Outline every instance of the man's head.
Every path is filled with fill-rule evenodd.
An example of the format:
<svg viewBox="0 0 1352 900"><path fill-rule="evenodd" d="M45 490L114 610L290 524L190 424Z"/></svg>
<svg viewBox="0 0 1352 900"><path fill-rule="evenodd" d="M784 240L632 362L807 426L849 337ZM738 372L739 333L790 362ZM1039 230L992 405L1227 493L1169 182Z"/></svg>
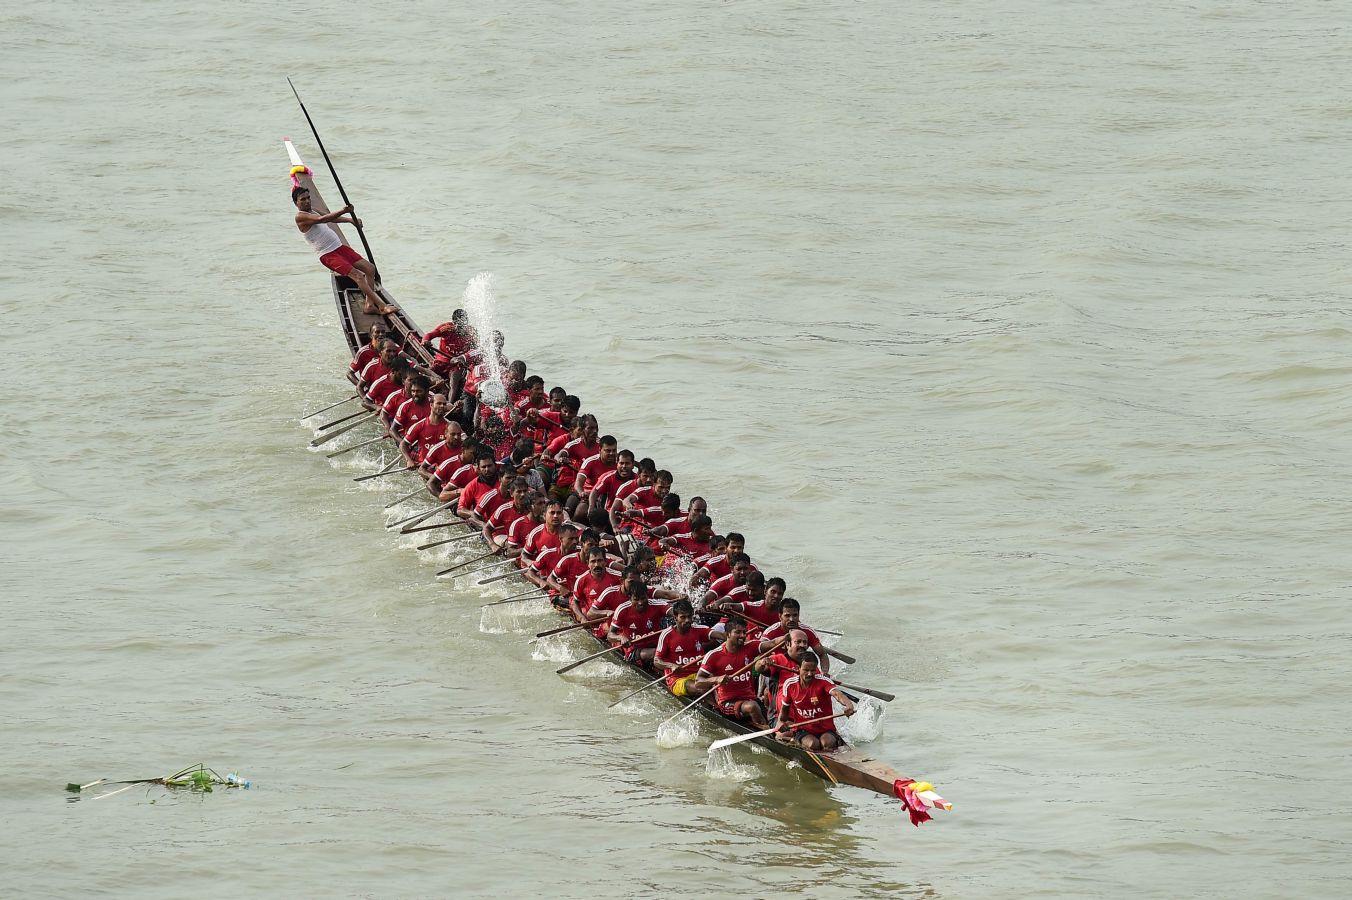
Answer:
<svg viewBox="0 0 1352 900"><path fill-rule="evenodd" d="M737 651L745 644L746 636L746 624L740 620L735 620L726 625L725 639L728 649L732 651Z"/></svg>
<svg viewBox="0 0 1352 900"><path fill-rule="evenodd" d="M664 517L668 519L680 517L680 498L678 494L674 493L668 493L662 497L660 505L661 511Z"/></svg>
<svg viewBox="0 0 1352 900"><path fill-rule="evenodd" d="M693 607L690 601L685 599L678 599L671 605L671 614L673 622L678 631L683 632L687 631L693 622Z"/></svg>
<svg viewBox="0 0 1352 900"><path fill-rule="evenodd" d="M653 487L654 494L659 500L667 494L670 490L674 479L671 473L666 470L658 470L655 475L655 479Z"/></svg>
<svg viewBox="0 0 1352 900"><path fill-rule="evenodd" d="M696 496L691 499L688 510L688 516L693 530L694 520L698 517L707 517L707 505L705 500L701 497Z"/></svg>
<svg viewBox="0 0 1352 900"><path fill-rule="evenodd" d="M585 562L592 548L596 547L599 543L600 539L598 532L590 528L584 528L579 535L579 548Z"/></svg>
<svg viewBox="0 0 1352 900"><path fill-rule="evenodd" d="M497 472L497 464L493 456L492 452L485 449L484 451L479 453L476 462L476 470L479 478L484 482L491 483L496 480Z"/></svg>
<svg viewBox="0 0 1352 900"><path fill-rule="evenodd" d="M547 528L552 531L557 531L557 528L562 524L564 517L564 511L562 506L558 501L554 500L547 505L545 512L545 523Z"/></svg>
<svg viewBox="0 0 1352 900"><path fill-rule="evenodd" d="M381 341L387 338L389 334L389 327L383 322L376 322L371 327L369 331L370 344L378 349Z"/></svg>
<svg viewBox="0 0 1352 900"><path fill-rule="evenodd" d="M799 678L803 681L810 681L816 674L818 667L818 658L814 652L810 650L805 650L802 654L799 660Z"/></svg>
<svg viewBox="0 0 1352 900"><path fill-rule="evenodd" d="M655 462L650 458L645 457L637 462L637 478L640 486L651 486L654 482L657 470Z"/></svg>
<svg viewBox="0 0 1352 900"><path fill-rule="evenodd" d="M711 539L713 534L712 520L706 515L693 516L690 520L691 537L698 543L703 543Z"/></svg>
<svg viewBox="0 0 1352 900"><path fill-rule="evenodd" d="M780 607L780 622L787 631L797 628L800 621L800 604L795 598L785 598Z"/></svg>
<svg viewBox="0 0 1352 900"><path fill-rule="evenodd" d="M514 507L520 512L525 512L529 509L528 498L532 491L527 479L521 477L517 477L512 480L511 487L511 497Z"/></svg>
<svg viewBox="0 0 1352 900"><path fill-rule="evenodd" d="M614 436L610 435L606 435L600 438L600 448L599 452L601 464L608 466L616 464L617 448L617 442Z"/></svg>
<svg viewBox="0 0 1352 900"><path fill-rule="evenodd" d="M622 569L621 578L621 588L626 592L630 584L639 584L643 583L643 573L641 567L633 564L628 564Z"/></svg>
<svg viewBox="0 0 1352 900"><path fill-rule="evenodd" d="M445 437L448 449L454 451L462 448L464 439L464 431L462 426L457 422L452 420L447 422L445 430Z"/></svg>
<svg viewBox="0 0 1352 900"><path fill-rule="evenodd" d="M559 530L560 542L560 555L569 555L575 548L578 541L578 530L574 525L566 524L561 526Z"/></svg>
<svg viewBox="0 0 1352 900"><path fill-rule="evenodd" d="M745 553L735 555L730 558L731 568L731 573L734 584L741 585L745 583L747 574L751 571L751 566L750 559Z"/></svg>
<svg viewBox="0 0 1352 900"><path fill-rule="evenodd" d="M745 538L741 533L735 532L730 532L727 536L727 545L725 549L726 554L730 560L732 556L745 552Z"/></svg>
<svg viewBox="0 0 1352 900"><path fill-rule="evenodd" d="M624 584L624 593L637 611L641 613L647 608L649 593L648 586L641 580Z"/></svg>
<svg viewBox="0 0 1352 900"><path fill-rule="evenodd" d="M774 577L766 580L765 593L767 605L774 609L778 609L783 599L786 592L786 583L784 579L779 577Z"/></svg>
<svg viewBox="0 0 1352 900"><path fill-rule="evenodd" d="M405 389L409 397L417 404L421 404L427 401L430 388L430 380L420 373L415 373L406 379Z"/></svg>
<svg viewBox="0 0 1352 900"><path fill-rule="evenodd" d="M797 661L801 659L803 653L809 649L809 641L806 633L799 629L791 629L788 633L788 639L785 650L786 655L792 660Z"/></svg>
<svg viewBox="0 0 1352 900"><path fill-rule="evenodd" d="M617 478L622 481L627 480L632 476L635 458L632 451L626 449L620 451L616 454L617 474Z"/></svg>
<svg viewBox="0 0 1352 900"><path fill-rule="evenodd" d="M607 565L607 554L604 549L598 546L594 546L588 551L586 559L587 566L593 577L599 578L603 576Z"/></svg>
<svg viewBox="0 0 1352 900"><path fill-rule="evenodd" d="M443 419L449 404L445 394L438 393L430 395L430 405L431 417L436 421Z"/></svg>
<svg viewBox="0 0 1352 900"><path fill-rule="evenodd" d="M292 189L291 195L294 203L301 211L310 211L311 207L311 196L309 190L302 186L297 186Z"/></svg>
<svg viewBox="0 0 1352 900"><path fill-rule="evenodd" d="M599 426L596 419L593 415L588 414L582 417L583 431L582 435L587 446L597 444L599 432Z"/></svg>
<svg viewBox="0 0 1352 900"><path fill-rule="evenodd" d="M752 602L759 602L764 598L766 590L766 580L764 576L761 572L754 570L748 573L745 584Z"/></svg>

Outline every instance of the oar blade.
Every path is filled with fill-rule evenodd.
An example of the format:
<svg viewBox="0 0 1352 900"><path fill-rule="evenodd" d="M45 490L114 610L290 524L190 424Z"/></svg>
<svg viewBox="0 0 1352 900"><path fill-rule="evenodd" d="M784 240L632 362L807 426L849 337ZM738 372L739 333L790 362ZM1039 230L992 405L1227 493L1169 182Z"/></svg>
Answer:
<svg viewBox="0 0 1352 900"><path fill-rule="evenodd" d="M720 749L768 735L774 732L774 728L764 730L743 735L739 735L719 740L712 743L708 748L708 752L712 753Z"/></svg>

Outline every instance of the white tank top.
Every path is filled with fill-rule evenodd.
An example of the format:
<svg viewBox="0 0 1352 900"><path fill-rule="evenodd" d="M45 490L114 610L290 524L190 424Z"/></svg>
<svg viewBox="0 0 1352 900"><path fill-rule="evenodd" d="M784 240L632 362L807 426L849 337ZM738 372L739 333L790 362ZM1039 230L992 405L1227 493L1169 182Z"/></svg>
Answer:
<svg viewBox="0 0 1352 900"><path fill-rule="evenodd" d="M338 249L342 245L342 241L336 230L326 223L312 224L308 231L302 232L305 238L316 251L321 256Z"/></svg>

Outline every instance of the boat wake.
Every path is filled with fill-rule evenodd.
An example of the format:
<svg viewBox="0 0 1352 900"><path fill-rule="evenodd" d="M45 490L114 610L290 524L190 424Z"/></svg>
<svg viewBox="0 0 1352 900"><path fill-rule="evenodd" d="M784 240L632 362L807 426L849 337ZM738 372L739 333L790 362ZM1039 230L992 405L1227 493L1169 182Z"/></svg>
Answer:
<svg viewBox="0 0 1352 900"><path fill-rule="evenodd" d="M534 661L545 662L570 662L580 657L570 643L567 635L552 635L537 640L533 646L531 657Z"/></svg>

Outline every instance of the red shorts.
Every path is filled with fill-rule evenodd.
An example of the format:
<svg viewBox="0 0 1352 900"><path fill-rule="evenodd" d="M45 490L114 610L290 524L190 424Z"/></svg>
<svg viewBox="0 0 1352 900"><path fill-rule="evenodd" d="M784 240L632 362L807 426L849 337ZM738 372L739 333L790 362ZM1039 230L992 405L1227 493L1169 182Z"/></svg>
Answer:
<svg viewBox="0 0 1352 900"><path fill-rule="evenodd" d="M320 255L320 262L326 267L341 276L346 276L351 270L355 262L363 259L349 245L343 245L327 254Z"/></svg>

